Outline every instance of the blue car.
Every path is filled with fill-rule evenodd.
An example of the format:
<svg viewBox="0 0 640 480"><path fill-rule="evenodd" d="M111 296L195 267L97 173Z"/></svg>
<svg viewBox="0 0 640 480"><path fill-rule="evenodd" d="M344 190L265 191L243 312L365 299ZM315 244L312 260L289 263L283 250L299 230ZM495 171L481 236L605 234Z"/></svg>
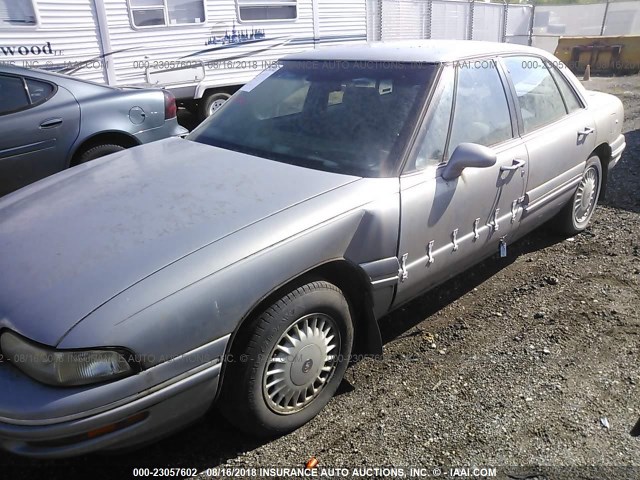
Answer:
<svg viewBox="0 0 640 480"><path fill-rule="evenodd" d="M77 79L63 75L2 64L0 68L0 195L6 194L42 178L81 163L134 146L169 137L185 135L188 131L177 123L175 99L171 93L158 89L116 88Z"/></svg>

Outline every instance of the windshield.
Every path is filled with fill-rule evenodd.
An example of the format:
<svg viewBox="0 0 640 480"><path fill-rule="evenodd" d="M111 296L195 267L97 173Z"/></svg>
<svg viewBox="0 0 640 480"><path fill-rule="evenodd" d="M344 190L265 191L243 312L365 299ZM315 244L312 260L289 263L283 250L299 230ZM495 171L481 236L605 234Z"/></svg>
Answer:
<svg viewBox="0 0 640 480"><path fill-rule="evenodd" d="M387 176L397 171L400 154L413 127L422 102L436 70L435 65L386 62L347 62L341 61L305 62L284 62L279 69L264 72L240 90L216 113L195 130L188 138L194 141L296 165L327 171L367 177Z"/></svg>

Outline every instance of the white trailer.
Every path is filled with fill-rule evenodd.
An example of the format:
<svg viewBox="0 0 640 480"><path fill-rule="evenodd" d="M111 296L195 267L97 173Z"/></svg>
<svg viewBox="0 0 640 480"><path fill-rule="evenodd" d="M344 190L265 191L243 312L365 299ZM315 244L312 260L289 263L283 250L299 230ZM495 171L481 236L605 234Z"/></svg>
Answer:
<svg viewBox="0 0 640 480"><path fill-rule="evenodd" d="M199 105L202 116L207 116L231 94L261 71L273 64L283 55L320 46L367 41L367 0L0 0L0 62L66 72L82 78L114 85L155 85L167 88L181 101L190 106Z"/></svg>

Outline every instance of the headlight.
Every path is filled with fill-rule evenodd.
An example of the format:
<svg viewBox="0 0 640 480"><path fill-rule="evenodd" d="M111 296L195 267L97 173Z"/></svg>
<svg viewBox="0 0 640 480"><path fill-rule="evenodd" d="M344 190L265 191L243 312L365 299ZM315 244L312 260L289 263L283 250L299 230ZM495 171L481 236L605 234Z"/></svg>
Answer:
<svg viewBox="0 0 640 480"><path fill-rule="evenodd" d="M0 346L5 358L31 378L46 384L57 386L77 386L117 379L135 373L131 366L120 352L113 350L95 350L79 351L50 349L33 343L11 332L4 332L0 338Z"/></svg>

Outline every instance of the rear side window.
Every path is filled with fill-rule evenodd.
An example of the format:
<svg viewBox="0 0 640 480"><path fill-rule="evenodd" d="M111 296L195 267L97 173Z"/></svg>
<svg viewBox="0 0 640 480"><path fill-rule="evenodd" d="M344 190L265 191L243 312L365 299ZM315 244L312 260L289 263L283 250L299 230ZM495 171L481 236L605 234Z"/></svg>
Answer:
<svg viewBox="0 0 640 480"><path fill-rule="evenodd" d="M574 90L572 89L564 75L551 65L547 64L550 71L559 88L568 111L570 113L583 108Z"/></svg>
<svg viewBox="0 0 640 480"><path fill-rule="evenodd" d="M26 82L32 105L33 104L37 104L42 102L46 100L50 97L53 92L54 88L51 84L32 79L26 79Z"/></svg>
<svg viewBox="0 0 640 480"><path fill-rule="evenodd" d="M28 107L30 103L22 78L10 76L0 75L0 114L8 113Z"/></svg>
<svg viewBox="0 0 640 480"><path fill-rule="evenodd" d="M558 120L567 114L563 100L556 84L543 60L539 58L522 56L523 57L508 57L504 59L507 68L514 84L526 134L538 128Z"/></svg>
<svg viewBox="0 0 640 480"><path fill-rule="evenodd" d="M461 62L458 68L458 77L454 116L448 150L448 159L459 144L467 142L488 146L494 145L512 138L513 134L509 109L506 94L495 63L490 60L471 61Z"/></svg>

